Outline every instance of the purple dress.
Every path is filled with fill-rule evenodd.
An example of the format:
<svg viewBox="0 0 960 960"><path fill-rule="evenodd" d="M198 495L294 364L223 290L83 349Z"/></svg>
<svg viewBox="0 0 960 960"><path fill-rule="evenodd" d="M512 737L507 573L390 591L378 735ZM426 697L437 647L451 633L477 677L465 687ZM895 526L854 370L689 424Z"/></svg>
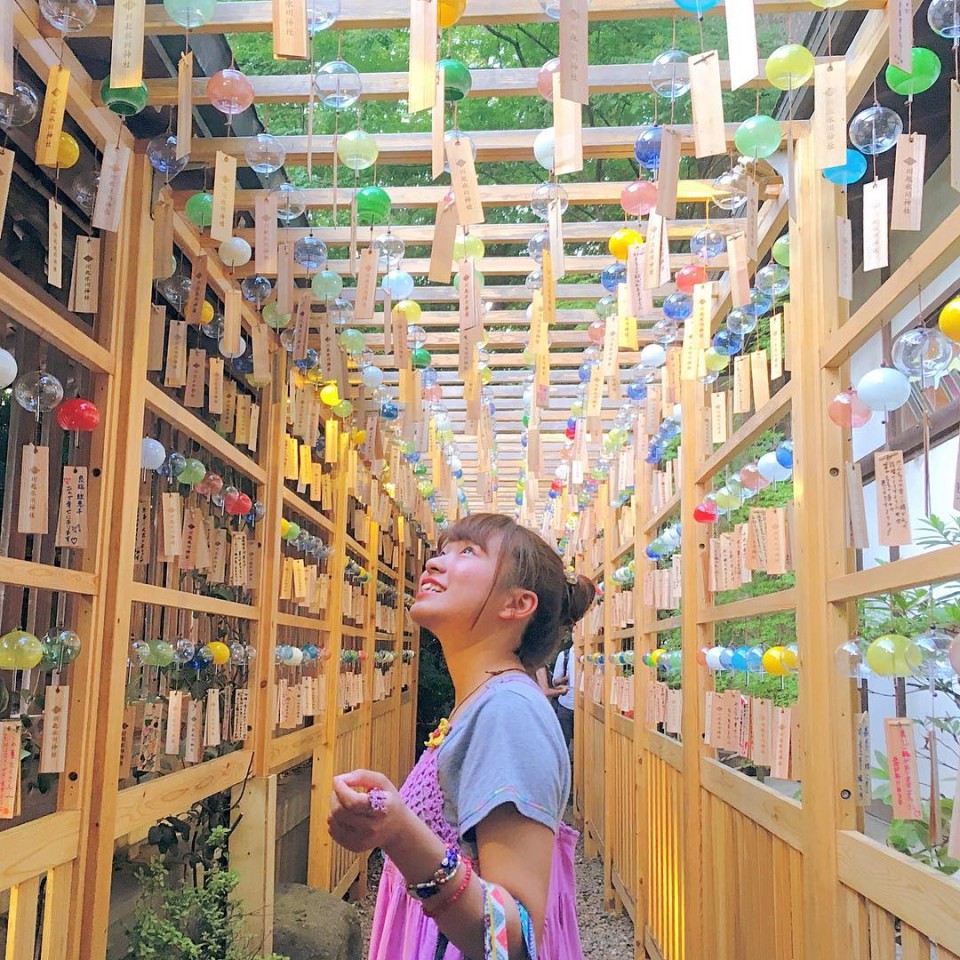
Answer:
<svg viewBox="0 0 960 960"><path fill-rule="evenodd" d="M439 928L423 911L419 901L407 894L403 877L389 858L385 858L373 920L369 960L435 960ZM561 822L554 848L543 937L539 944L538 960L584 960L576 918L574 855L578 833ZM437 751L429 748L423 754L400 790L401 797L447 846L460 846L457 831L446 820L443 813L443 797L437 773ZM444 960L463 960L463 953L450 944L442 955Z"/></svg>

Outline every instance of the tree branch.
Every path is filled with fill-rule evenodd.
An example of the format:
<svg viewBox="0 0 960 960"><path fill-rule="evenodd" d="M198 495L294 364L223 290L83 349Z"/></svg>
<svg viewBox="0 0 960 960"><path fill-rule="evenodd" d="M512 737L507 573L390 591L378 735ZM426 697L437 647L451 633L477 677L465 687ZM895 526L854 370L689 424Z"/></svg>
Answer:
<svg viewBox="0 0 960 960"><path fill-rule="evenodd" d="M517 59L522 67L526 67L527 65L522 49L521 45L518 40L507 35L488 25L484 25L484 29L502 42L508 44L513 47L517 55Z"/></svg>

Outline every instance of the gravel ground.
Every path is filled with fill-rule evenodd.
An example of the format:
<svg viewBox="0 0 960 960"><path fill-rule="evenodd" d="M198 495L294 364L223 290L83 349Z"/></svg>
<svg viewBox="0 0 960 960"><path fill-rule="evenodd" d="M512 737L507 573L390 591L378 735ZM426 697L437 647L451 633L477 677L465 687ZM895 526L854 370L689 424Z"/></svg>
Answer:
<svg viewBox="0 0 960 960"><path fill-rule="evenodd" d="M634 948L633 924L625 913L616 916L609 916L603 912L603 868L601 859L584 860L582 837L576 850L576 872L578 915L585 960L607 960L611 957L632 957ZM370 892L366 898L355 905L360 916L365 945L369 940L370 928L382 863L379 852L370 857L368 873L368 888Z"/></svg>

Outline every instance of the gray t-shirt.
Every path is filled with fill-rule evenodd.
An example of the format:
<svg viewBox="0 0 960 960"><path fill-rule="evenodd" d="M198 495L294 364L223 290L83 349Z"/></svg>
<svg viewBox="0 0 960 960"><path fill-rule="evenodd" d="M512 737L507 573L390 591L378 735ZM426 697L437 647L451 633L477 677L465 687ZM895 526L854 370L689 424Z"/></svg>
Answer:
<svg viewBox="0 0 960 960"><path fill-rule="evenodd" d="M482 693L455 719L437 755L439 781L444 797L444 815L466 843L475 844L475 827L493 810L504 803L512 803L522 815L557 831L566 807L570 789L570 768L568 751L555 713L535 682L522 674L509 674L492 680Z"/></svg>

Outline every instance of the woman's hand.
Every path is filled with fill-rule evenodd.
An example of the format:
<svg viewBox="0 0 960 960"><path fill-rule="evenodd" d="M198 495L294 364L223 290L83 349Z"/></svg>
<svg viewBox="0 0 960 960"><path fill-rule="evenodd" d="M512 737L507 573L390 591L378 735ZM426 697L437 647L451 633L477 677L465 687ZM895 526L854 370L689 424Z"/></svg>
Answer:
<svg viewBox="0 0 960 960"><path fill-rule="evenodd" d="M334 777L328 825L331 836L335 841L353 852L362 852L378 847L386 847L403 827L410 812L394 785L380 773L359 769L349 773Z"/></svg>

